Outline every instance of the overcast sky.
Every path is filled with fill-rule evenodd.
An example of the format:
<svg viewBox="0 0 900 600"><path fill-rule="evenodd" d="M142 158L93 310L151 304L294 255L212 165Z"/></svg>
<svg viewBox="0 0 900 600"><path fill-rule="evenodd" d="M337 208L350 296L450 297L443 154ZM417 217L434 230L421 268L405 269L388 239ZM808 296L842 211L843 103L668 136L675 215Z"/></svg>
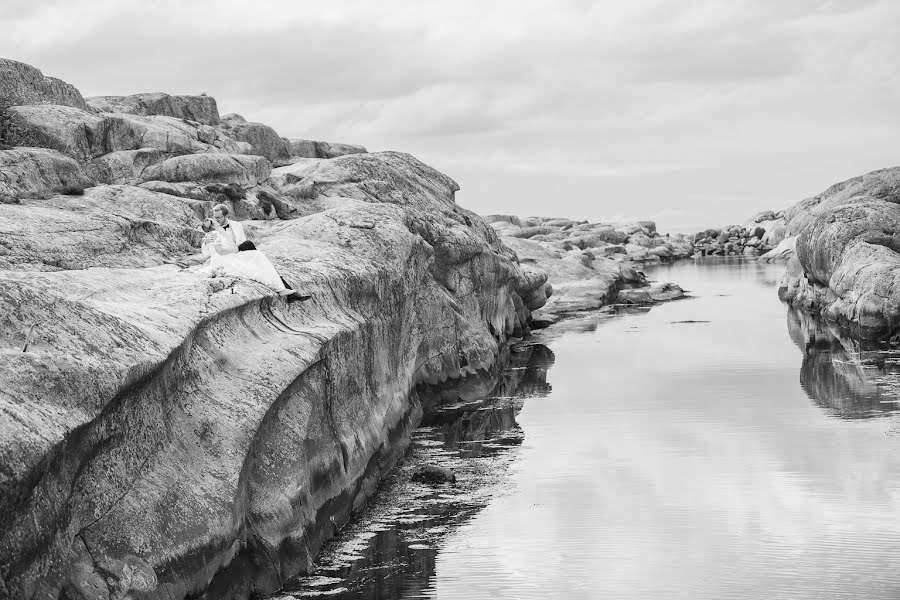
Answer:
<svg viewBox="0 0 900 600"><path fill-rule="evenodd" d="M844 178L900 163L900 4L897 0L756 0L472 1L378 0L303 2L296 0L264 2L109 0L43 2L0 0L0 56L26 62L77 86L85 96L157 91L212 94L223 114L231 111L274 126L282 136L362 143L370 149L408 151L456 179L461 186L457 201L476 212L567 216L577 218L656 218L662 229L671 230L740 222L758 210L783 208Z"/></svg>

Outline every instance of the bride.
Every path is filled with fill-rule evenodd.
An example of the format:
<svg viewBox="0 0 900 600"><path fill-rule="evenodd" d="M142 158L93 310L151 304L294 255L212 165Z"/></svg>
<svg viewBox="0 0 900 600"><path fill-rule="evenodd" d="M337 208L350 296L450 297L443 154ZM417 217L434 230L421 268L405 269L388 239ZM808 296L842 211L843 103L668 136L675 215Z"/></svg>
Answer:
<svg viewBox="0 0 900 600"><path fill-rule="evenodd" d="M229 208L221 203L213 208L213 218L207 221L207 228L212 228L203 239L202 248L203 254L210 257L210 268L212 272L221 271L228 275L246 278L259 282L269 287L279 294L285 296L297 296L297 299L305 299L309 297L300 296L296 290L289 288L266 256L247 240L242 224L228 219Z"/></svg>

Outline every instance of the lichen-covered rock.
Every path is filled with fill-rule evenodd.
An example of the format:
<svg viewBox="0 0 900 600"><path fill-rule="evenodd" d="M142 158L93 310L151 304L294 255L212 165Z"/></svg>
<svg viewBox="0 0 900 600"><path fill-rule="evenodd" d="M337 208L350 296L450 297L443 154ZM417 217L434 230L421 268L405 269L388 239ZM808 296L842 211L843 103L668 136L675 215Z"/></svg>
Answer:
<svg viewBox="0 0 900 600"><path fill-rule="evenodd" d="M171 157L160 163L146 168L141 175L144 181L154 180L172 182L233 183L246 187L258 185L266 180L271 172L271 164L264 157L251 155L241 155L210 153L192 154Z"/></svg>
<svg viewBox="0 0 900 600"><path fill-rule="evenodd" d="M61 193L83 193L85 188L94 184L78 162L55 151L37 148L15 148L8 150L0 150L0 204L16 202L24 198L48 198Z"/></svg>
<svg viewBox="0 0 900 600"><path fill-rule="evenodd" d="M257 223L258 244L286 279L313 298L302 304L289 304L258 283L234 277L211 277L205 269L159 264L195 242L189 235L208 204L131 186L98 187L75 199L57 198L8 208L2 227L27 228L0 235L8 265L0 267L0 372L0 556L6 589L12 598L59 597L61 588L104 599L101 578L110 597L161 598L256 596L272 591L283 578L307 567L321 544L339 528L401 454L421 413L413 388L490 369L509 334L522 326L522 300L515 290L540 276L526 275L489 225L454 203L455 182L407 155L383 152L316 161L304 167L317 182L315 199L330 198L334 208L299 219ZM51 262L64 271L43 271Z"/></svg>
<svg viewBox="0 0 900 600"><path fill-rule="evenodd" d="M88 106L78 90L73 86L56 78L44 76L42 72L36 68L26 64L8 59L0 58L0 114L11 106L41 104L65 105L88 110Z"/></svg>
<svg viewBox="0 0 900 600"><path fill-rule="evenodd" d="M98 112L115 113L125 113L145 116L156 115L167 116L199 122L208 125L217 125L220 119L216 102L214 98L204 95L193 96L187 95L171 95L163 93L142 93L126 96L110 96L90 97L85 100L88 105Z"/></svg>

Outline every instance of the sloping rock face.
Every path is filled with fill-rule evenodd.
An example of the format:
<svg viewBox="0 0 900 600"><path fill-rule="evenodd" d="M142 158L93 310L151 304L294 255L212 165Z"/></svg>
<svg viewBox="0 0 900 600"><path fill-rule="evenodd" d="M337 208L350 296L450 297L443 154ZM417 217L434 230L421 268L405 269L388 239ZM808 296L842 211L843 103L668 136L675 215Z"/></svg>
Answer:
<svg viewBox="0 0 900 600"><path fill-rule="evenodd" d="M108 113L126 113L145 116L156 115L167 116L199 122L208 125L217 125L220 119L215 99L209 96L202 95L198 96L180 95L173 96L165 93L143 93L127 96L111 96L91 97L86 99L86 103L96 111Z"/></svg>
<svg viewBox="0 0 900 600"><path fill-rule="evenodd" d="M799 308L821 314L827 319L838 323L862 338L896 337L900 328L900 254L900 167L876 171L835 185L816 197L804 200L785 212L788 231L796 236L796 255L790 262L779 293L782 298Z"/></svg>
<svg viewBox="0 0 900 600"><path fill-rule="evenodd" d="M75 87L59 79L44 76L41 71L29 65L8 59L0 58L0 113L11 106L39 104L65 105L85 110L89 110L88 106L80 93Z"/></svg>
<svg viewBox="0 0 900 600"><path fill-rule="evenodd" d="M311 203L331 208L299 219L258 222L251 227L258 245L291 283L313 297L306 303L288 304L256 282L169 264L199 245L199 225L212 203L126 185L96 186L81 196L58 196L0 207L0 406L0 594L15 598L180 598L205 592L212 598L244 597L274 589L281 579L307 567L320 546L376 486L380 475L394 464L422 413L413 389L419 384L433 384L490 369L507 337L527 327L526 301L539 303L546 277L520 266L515 255L480 218L454 204L455 182L406 154L358 154L286 167L299 179L314 181ZM277 192L285 177L268 180Z"/></svg>

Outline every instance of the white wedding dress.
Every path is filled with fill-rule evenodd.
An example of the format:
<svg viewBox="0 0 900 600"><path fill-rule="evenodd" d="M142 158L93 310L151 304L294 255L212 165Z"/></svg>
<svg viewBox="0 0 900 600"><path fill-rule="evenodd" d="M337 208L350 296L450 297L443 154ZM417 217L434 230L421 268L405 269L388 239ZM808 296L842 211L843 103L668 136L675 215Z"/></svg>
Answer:
<svg viewBox="0 0 900 600"><path fill-rule="evenodd" d="M210 274L232 276L250 279L261 283L282 294L287 289L273 265L261 251L255 250L236 251L237 245L246 240L241 226L232 220L229 227L235 232L231 235L223 235L217 231L210 232L204 239L202 250L204 254L210 256ZM219 245L224 249L235 250L228 253L220 253L215 245ZM243 238L239 242L234 238Z"/></svg>

